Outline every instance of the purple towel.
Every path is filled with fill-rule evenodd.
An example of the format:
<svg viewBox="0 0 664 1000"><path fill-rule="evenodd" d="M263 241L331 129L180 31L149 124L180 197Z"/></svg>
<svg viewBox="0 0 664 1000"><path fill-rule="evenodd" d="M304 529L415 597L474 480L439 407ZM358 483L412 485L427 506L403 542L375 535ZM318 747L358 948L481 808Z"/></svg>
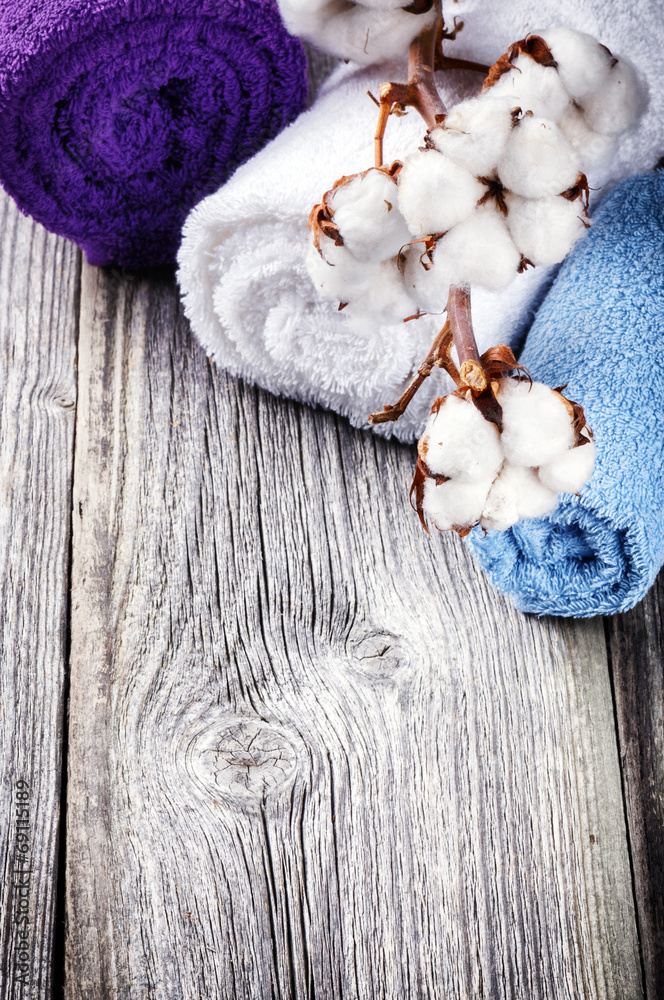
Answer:
<svg viewBox="0 0 664 1000"><path fill-rule="evenodd" d="M116 264L135 267L173 262L184 218L196 202L219 187L239 164L251 156L298 114L306 99L306 60L300 43L287 34L273 0L0 0L0 181L22 209L52 231L78 242L92 264Z"/></svg>

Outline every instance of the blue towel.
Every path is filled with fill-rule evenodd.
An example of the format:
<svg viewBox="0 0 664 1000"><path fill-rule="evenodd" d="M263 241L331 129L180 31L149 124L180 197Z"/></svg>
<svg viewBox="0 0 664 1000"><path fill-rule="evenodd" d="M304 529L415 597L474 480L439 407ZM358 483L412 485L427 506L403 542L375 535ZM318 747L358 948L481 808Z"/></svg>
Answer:
<svg viewBox="0 0 664 1000"><path fill-rule="evenodd" d="M582 404L598 445L595 472L578 497L564 494L557 510L546 518L522 521L505 532L489 532L485 539L477 528L469 537L469 545L496 587L511 596L518 608L528 612L578 617L617 613L635 605L648 591L664 561L664 170L626 180L606 197L595 215L592 230L565 261L532 326L520 360L537 380L555 386L568 382L565 395Z"/></svg>

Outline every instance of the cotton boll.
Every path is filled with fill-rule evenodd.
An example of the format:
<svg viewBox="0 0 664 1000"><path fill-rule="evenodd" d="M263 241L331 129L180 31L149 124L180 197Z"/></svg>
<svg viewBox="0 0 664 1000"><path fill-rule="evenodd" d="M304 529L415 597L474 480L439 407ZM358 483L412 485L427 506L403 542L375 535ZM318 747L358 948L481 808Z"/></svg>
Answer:
<svg viewBox="0 0 664 1000"><path fill-rule="evenodd" d="M426 521L441 530L469 527L478 522L485 504L492 480L488 479L475 482L458 482L453 480L437 485L433 478L425 481L423 500L423 511Z"/></svg>
<svg viewBox="0 0 664 1000"><path fill-rule="evenodd" d="M360 293L351 297L348 305L344 310L346 318L358 329L365 329L368 323L369 327L375 329L376 324L388 324L400 322L417 313L417 306L406 290L402 274L395 258L379 264L373 272L370 281L363 287Z"/></svg>
<svg viewBox="0 0 664 1000"><path fill-rule="evenodd" d="M462 482L476 482L490 480L498 473L503 461L503 452L500 441L500 434L496 425L486 420L471 401L450 395L444 401L438 410L430 415L419 445L420 455L432 473Z"/></svg>
<svg viewBox="0 0 664 1000"><path fill-rule="evenodd" d="M519 520L518 503L518 495L515 490L511 489L509 479L499 476L492 486L480 516L480 525L487 530L506 530Z"/></svg>
<svg viewBox="0 0 664 1000"><path fill-rule="evenodd" d="M513 465L506 462L491 488L481 515L481 525L488 529L505 530L521 519L540 517L554 510L558 503L557 494L542 484L532 469Z"/></svg>
<svg viewBox="0 0 664 1000"><path fill-rule="evenodd" d="M476 285L496 291L508 286L517 275L520 262L520 255L501 216L489 206L476 209L473 214L453 228L439 243L434 254L435 266L442 264L449 273L451 283Z"/></svg>
<svg viewBox="0 0 664 1000"><path fill-rule="evenodd" d="M542 31L533 32L544 39L558 65L558 73L567 91L574 100L579 101L603 86L610 71L613 58L611 52L591 35L565 26L558 26Z"/></svg>
<svg viewBox="0 0 664 1000"><path fill-rule="evenodd" d="M589 127L596 132L607 135L618 135L635 125L645 109L647 102L647 95L632 63L624 57L620 57L616 64L612 67L607 79L599 90L588 96L582 103L584 117Z"/></svg>
<svg viewBox="0 0 664 1000"><path fill-rule="evenodd" d="M553 122L541 118L525 116L515 127L508 141L505 152L498 165L497 171L501 181L509 190L526 198L540 198L559 194L568 189L574 184L580 171L580 158L560 130Z"/></svg>
<svg viewBox="0 0 664 1000"><path fill-rule="evenodd" d="M431 260L427 254L423 243L415 243L407 248L404 253L403 274L405 288L420 309L428 313L441 313L445 311L449 294L450 272L444 258L437 259L437 246L433 252Z"/></svg>
<svg viewBox="0 0 664 1000"><path fill-rule="evenodd" d="M538 467L547 464L572 447L575 441L575 433L570 410L561 395L542 383L504 379L499 384L497 399L503 411L502 445L507 460L514 465Z"/></svg>
<svg viewBox="0 0 664 1000"><path fill-rule="evenodd" d="M574 245L587 232L581 199L570 201L560 196L541 199L527 199L509 193L505 195L508 208L507 224L513 240L521 254L535 265L547 266L562 261Z"/></svg>
<svg viewBox="0 0 664 1000"><path fill-rule="evenodd" d="M570 103L570 96L555 68L541 65L524 53L516 57L513 62L513 68L503 75L491 88L489 92L494 96L506 97L515 105L521 106L524 112L531 110L535 115L555 122L564 112Z"/></svg>
<svg viewBox="0 0 664 1000"><path fill-rule="evenodd" d="M348 250L361 260L379 262L396 255L403 244L409 241L411 237L405 220L397 208L398 192L396 183L383 171L372 169L363 174L356 175L349 183L336 188L328 200L328 205Z"/></svg>
<svg viewBox="0 0 664 1000"><path fill-rule="evenodd" d="M594 468L596 449L594 442L588 440L588 443L573 448L565 452L549 463L540 467L538 473L541 482L550 489L559 492L578 493L591 476Z"/></svg>
<svg viewBox="0 0 664 1000"><path fill-rule="evenodd" d="M321 50L343 59L351 59L361 65L365 65L406 56L411 42L421 31L432 24L435 18L435 7L423 14L415 15L386 2L384 9L357 4L350 4L345 0L328 0L322 3L317 0L278 0L280 11L288 30L308 41Z"/></svg>
<svg viewBox="0 0 664 1000"><path fill-rule="evenodd" d="M580 158L581 168L585 173L589 173L608 164L615 154L618 144L618 137L613 135L600 134L590 129L580 109L571 104L558 123L559 128L568 140Z"/></svg>
<svg viewBox="0 0 664 1000"><path fill-rule="evenodd" d="M416 152L407 158L398 178L399 198L399 208L406 220L411 233L416 236L446 232L468 215L487 189L473 175L434 149Z"/></svg>
<svg viewBox="0 0 664 1000"><path fill-rule="evenodd" d="M490 175L496 166L513 128L512 112L514 105L510 97L496 97L491 90L483 95L461 102L450 110L442 126L434 129L429 133L429 137L438 151L446 155L451 160L477 177Z"/></svg>
<svg viewBox="0 0 664 1000"><path fill-rule="evenodd" d="M322 296L341 302L346 302L355 297L362 296L373 279L379 265L360 261L344 246L335 246L334 241L322 235L320 243L322 255L311 244L305 261L308 273L314 285Z"/></svg>

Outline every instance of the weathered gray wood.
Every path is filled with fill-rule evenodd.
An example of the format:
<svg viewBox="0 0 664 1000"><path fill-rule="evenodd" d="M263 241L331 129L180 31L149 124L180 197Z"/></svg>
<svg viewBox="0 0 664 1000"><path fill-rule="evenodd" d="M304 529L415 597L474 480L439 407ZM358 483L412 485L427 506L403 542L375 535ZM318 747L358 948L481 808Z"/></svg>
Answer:
<svg viewBox="0 0 664 1000"><path fill-rule="evenodd" d="M606 650L601 622L564 623L521 616L488 587L456 537L426 537L407 503L413 453L349 428L342 419L268 396L226 377L205 359L180 317L169 282L120 279L83 267L73 549L72 670L67 858L67 997L72 998L339 998L629 1000L643 996Z"/></svg>
<svg viewBox="0 0 664 1000"><path fill-rule="evenodd" d="M641 938L648 1000L660 1000L664 995L664 575L660 574L658 581L642 603L629 613L606 621L614 682L620 749L623 771L628 824L632 854L639 927Z"/></svg>
<svg viewBox="0 0 664 1000"><path fill-rule="evenodd" d="M304 42L307 61L308 97L307 105L311 106L321 85L339 63L340 60Z"/></svg>
<svg viewBox="0 0 664 1000"><path fill-rule="evenodd" d="M20 215L8 197L0 195L0 604L0 770L1 774L0 839L1 872L0 997L50 998L55 912L63 731L63 695L65 679L68 569L75 398L75 346L79 257L75 248Z"/></svg>

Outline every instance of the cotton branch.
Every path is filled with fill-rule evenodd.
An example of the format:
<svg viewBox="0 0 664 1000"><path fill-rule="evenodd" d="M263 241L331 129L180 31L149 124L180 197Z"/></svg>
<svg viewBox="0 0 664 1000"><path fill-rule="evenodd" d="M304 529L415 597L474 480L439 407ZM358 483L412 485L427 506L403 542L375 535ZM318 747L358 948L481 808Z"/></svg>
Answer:
<svg viewBox="0 0 664 1000"><path fill-rule="evenodd" d="M434 73L436 67L456 65L485 72L488 68L478 64L446 60L442 52L442 39L454 38L458 30L457 26L450 32L445 31L442 13L442 0L436 0L437 15L435 21L412 41L410 45L407 83L385 82L379 89L379 116L375 138L375 167L383 166L383 141L388 118L392 113L403 114L406 107L413 106L430 129L442 123L448 113L436 87ZM382 412L373 413L368 419L374 424L395 420L403 413L421 385L435 367L444 367L458 385L470 387L474 397L483 397L482 409L495 410L484 398L493 396L490 384L485 377L473 331L470 308L470 289L466 286L452 286L449 295L446 324L433 343L430 353L418 370L418 374L398 401L394 405L387 404ZM458 372L451 360L450 351L452 341L456 347L460 364ZM499 415L486 413L489 418L499 423Z"/></svg>

